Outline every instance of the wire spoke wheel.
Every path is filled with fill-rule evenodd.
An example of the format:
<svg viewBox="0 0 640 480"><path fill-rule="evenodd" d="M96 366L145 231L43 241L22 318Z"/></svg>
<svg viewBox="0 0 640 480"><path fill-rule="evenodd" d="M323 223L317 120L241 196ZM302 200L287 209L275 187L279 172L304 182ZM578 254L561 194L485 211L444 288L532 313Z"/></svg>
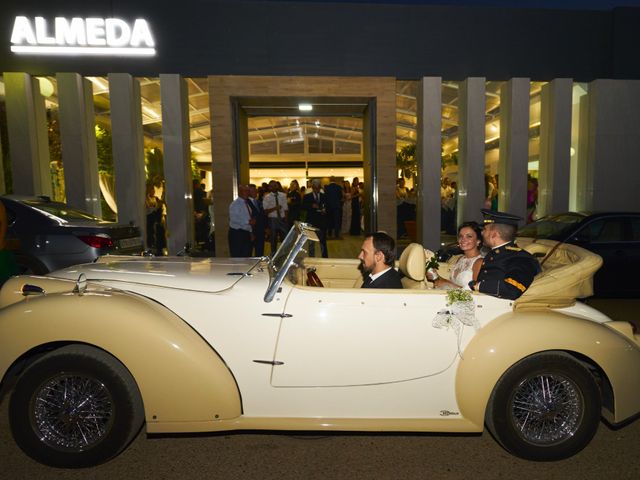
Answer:
<svg viewBox="0 0 640 480"><path fill-rule="evenodd" d="M511 416L517 430L524 440L538 445L553 445L575 435L582 420L584 409L584 401L575 383L563 376L555 374L534 376L522 382L515 391L511 403Z"/></svg>
<svg viewBox="0 0 640 480"><path fill-rule="evenodd" d="M40 389L34 393L32 409L32 426L39 435L42 441L53 448L60 450L73 451L81 451L92 447L101 441L110 431L113 423L114 413L114 404L110 394L102 382L90 377L74 374L63 374L54 377L44 383Z"/></svg>
<svg viewBox="0 0 640 480"><path fill-rule="evenodd" d="M144 419L144 409L137 385L129 371L115 358L102 350L85 345L67 345L46 353L29 365L17 380L9 405L9 417L12 434L18 445L27 455L44 464L59 467L86 467L100 464L115 456L129 444L140 429Z"/></svg>
<svg viewBox="0 0 640 480"><path fill-rule="evenodd" d="M510 367L497 382L489 400L486 416L486 423L494 438L508 451L522 458L539 461L552 461L570 457L584 448L594 436L600 421L601 393L594 377L586 366L564 352L545 352L526 357Z"/></svg>

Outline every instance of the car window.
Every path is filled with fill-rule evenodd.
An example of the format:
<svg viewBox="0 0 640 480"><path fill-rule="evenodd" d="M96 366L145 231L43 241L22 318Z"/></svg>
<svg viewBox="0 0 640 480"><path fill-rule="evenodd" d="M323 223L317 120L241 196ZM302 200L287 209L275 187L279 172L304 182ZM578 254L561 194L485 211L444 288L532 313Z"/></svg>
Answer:
<svg viewBox="0 0 640 480"><path fill-rule="evenodd" d="M583 220L585 216L575 213L563 214L544 217L530 224L523 227L518 230L517 236L522 237L528 237L544 239L549 238L562 238L569 234L576 224Z"/></svg>
<svg viewBox="0 0 640 480"><path fill-rule="evenodd" d="M581 242L590 243L599 243L618 242L625 241L625 218L608 218L593 221L588 224L576 234L576 239Z"/></svg>
<svg viewBox="0 0 640 480"><path fill-rule="evenodd" d="M62 203L52 202L46 202L48 203L33 201L25 201L24 203L35 209L39 210L63 220L90 220L101 221L98 217L86 212L72 208Z"/></svg>

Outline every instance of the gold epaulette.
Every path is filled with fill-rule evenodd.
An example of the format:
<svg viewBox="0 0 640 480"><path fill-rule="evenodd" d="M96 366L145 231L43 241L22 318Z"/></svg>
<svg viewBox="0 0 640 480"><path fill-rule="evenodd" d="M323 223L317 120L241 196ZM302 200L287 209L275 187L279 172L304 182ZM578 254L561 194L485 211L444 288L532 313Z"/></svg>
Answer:
<svg viewBox="0 0 640 480"><path fill-rule="evenodd" d="M512 246L506 246L505 249L513 251L521 251L522 249L518 247Z"/></svg>

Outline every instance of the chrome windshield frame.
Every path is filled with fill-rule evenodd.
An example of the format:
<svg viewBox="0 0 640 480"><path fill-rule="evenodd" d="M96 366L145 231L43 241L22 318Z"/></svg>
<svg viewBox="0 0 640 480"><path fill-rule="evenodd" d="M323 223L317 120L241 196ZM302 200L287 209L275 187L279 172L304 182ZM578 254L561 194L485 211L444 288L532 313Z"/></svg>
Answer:
<svg viewBox="0 0 640 480"><path fill-rule="evenodd" d="M318 242L317 228L305 223L296 221L282 243L280 247L270 259L268 264L271 280L264 297L264 301L268 303L272 301L287 273L299 253L303 248L307 240ZM282 263L275 261L283 258Z"/></svg>

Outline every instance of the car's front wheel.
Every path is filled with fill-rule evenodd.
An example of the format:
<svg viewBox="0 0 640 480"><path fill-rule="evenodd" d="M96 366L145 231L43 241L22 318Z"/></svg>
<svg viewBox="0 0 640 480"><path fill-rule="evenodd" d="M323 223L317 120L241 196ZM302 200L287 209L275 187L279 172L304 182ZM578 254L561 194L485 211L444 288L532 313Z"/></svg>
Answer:
<svg viewBox="0 0 640 480"><path fill-rule="evenodd" d="M9 406L10 423L13 436L20 448L27 454L41 463L58 467L86 467L102 463L116 455L129 444L141 427L144 418L143 407L137 385L128 370L116 359L102 350L83 345L71 345L60 348L42 356L27 368L17 381Z"/></svg>
<svg viewBox="0 0 640 480"><path fill-rule="evenodd" d="M594 436L600 420L601 398L599 388L593 376L584 366L572 357L563 353L541 353L524 359L513 366L500 378L491 396L487 411L487 427L505 449L522 458L540 461L551 461L570 457L584 448Z"/></svg>

